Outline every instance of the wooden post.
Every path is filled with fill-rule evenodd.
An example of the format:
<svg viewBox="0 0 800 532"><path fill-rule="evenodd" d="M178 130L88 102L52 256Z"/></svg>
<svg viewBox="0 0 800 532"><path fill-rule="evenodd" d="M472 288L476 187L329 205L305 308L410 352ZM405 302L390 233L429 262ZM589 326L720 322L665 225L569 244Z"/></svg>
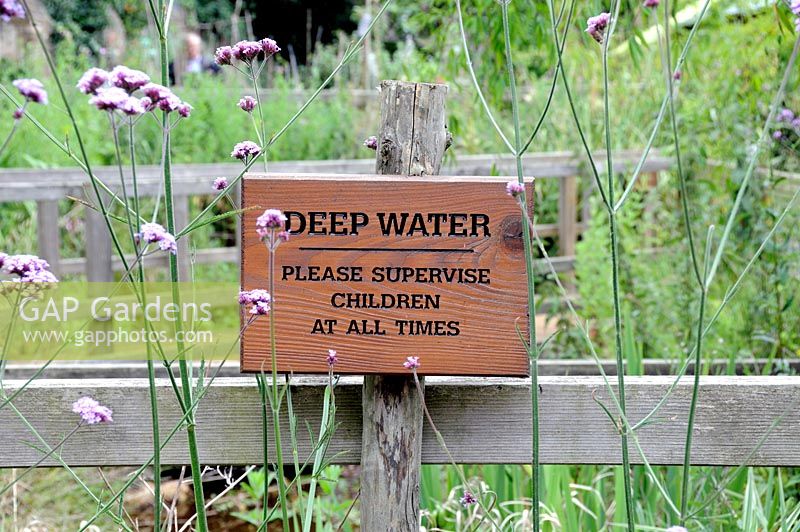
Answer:
<svg viewBox="0 0 800 532"><path fill-rule="evenodd" d="M112 242L111 237L108 233L106 223L102 214L95 209L85 207L85 229L84 234L86 254L86 274L88 282L112 282L114 278L112 260Z"/></svg>
<svg viewBox="0 0 800 532"><path fill-rule="evenodd" d="M412 376L366 376L364 380L363 409L361 500L362 530L403 532L418 531L420 526L419 495L423 415L421 403ZM378 174L421 175L435 175L439 173L447 138L445 122L445 109L446 85L392 81L382 81L381 86L381 122L376 167ZM424 366L424 353L409 353L409 355L421 355Z"/></svg>
<svg viewBox="0 0 800 532"><path fill-rule="evenodd" d="M50 269L56 277L61 277L60 258L60 244L58 200L41 200L37 202L37 228L38 250L39 256L47 260L50 265Z"/></svg>
<svg viewBox="0 0 800 532"><path fill-rule="evenodd" d="M559 255L564 256L571 257L575 255L578 235L577 226L577 176L562 177L559 181L559 199L558 222L559 248Z"/></svg>

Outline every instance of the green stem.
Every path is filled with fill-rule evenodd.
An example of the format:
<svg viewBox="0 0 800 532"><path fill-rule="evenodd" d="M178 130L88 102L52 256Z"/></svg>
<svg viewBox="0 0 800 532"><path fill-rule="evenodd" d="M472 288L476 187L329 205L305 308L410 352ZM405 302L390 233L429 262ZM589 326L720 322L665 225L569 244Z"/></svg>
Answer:
<svg viewBox="0 0 800 532"><path fill-rule="evenodd" d="M703 334L703 325L707 291L701 289L699 316L698 315L696 345L694 363L694 378L684 450L684 460L682 474L680 508L680 523L682 527L685 524L688 504L688 494L690 479L690 470L693 428L695 419L701 371L701 358Z"/></svg>
<svg viewBox="0 0 800 532"><path fill-rule="evenodd" d="M277 479L280 497L281 512L284 530L289 530L288 502L284 474L284 467L281 442L280 419L280 401L277 374L277 353L275 323L275 285L274 281L275 265L275 243L276 237L275 230L272 229L270 238L269 261L269 293L271 297L269 316L272 383L272 398L271 402L274 436L276 451L276 467Z"/></svg>
<svg viewBox="0 0 800 532"><path fill-rule="evenodd" d="M531 491L532 495L532 518L534 532L538 532L540 525L539 505L540 499L540 490L539 429L538 378L538 367L539 350L536 337L535 321L536 315L535 284L535 274L531 236L530 231L525 227L523 231L523 241L525 257L527 286L528 312L528 331L529 335L528 348L531 378L532 440L532 455L531 459L532 469ZM524 177L522 161L522 142L520 130L519 108L511 46L508 16L508 7L507 2L501 2L505 47L505 57L511 94L516 168L518 182L524 185ZM519 197L524 218L528 203L526 194L524 190Z"/></svg>
<svg viewBox="0 0 800 532"><path fill-rule="evenodd" d="M15 119L11 129L8 135L0 147L0 156L4 152L18 128L22 120L22 118L18 119ZM28 103L27 98L22 108L22 112L24 116L24 113Z"/></svg>
<svg viewBox="0 0 800 532"><path fill-rule="evenodd" d="M186 427L197 519L197 530L201 532L207 532L208 528L205 505L202 474L197 443L194 407L187 409ZM169 117L168 112L163 112L162 123L164 138L164 151L163 155L164 163L164 192L166 208L167 230L174 235L176 231L174 215L174 207L171 168ZM186 353L183 337L183 324L180 318L175 321L175 335L177 348L179 355L179 366L182 390L185 405L193 405L190 369L186 359ZM179 274L178 269L177 254L169 253L169 267L173 302L180 308ZM160 35L161 77L162 85L169 86L168 63L168 44L166 32ZM158 0L159 15L163 17L165 7L164 0Z"/></svg>
<svg viewBox="0 0 800 532"><path fill-rule="evenodd" d="M263 147L265 136L265 124L262 106L258 84L258 78L252 63L249 66L250 77L252 81L259 114L260 128L259 141ZM268 172L266 153L262 157L265 172Z"/></svg>
<svg viewBox="0 0 800 532"><path fill-rule="evenodd" d="M611 250L612 290L614 317L615 349L620 412L623 417L627 417L626 408L625 385L625 365L622 340L622 324L620 294L619 265L619 241L617 221L617 212L612 208L608 208ZM608 204L613 206L615 202L615 193L614 172L612 156L613 149L611 135L608 66L608 48L617 19L620 2L615 2L611 21L603 42L602 55L604 118L607 172L607 188ZM627 524L629 531L635 531L635 518L633 508L631 477L631 467L629 454L627 428L624 424L620 423L621 448Z"/></svg>

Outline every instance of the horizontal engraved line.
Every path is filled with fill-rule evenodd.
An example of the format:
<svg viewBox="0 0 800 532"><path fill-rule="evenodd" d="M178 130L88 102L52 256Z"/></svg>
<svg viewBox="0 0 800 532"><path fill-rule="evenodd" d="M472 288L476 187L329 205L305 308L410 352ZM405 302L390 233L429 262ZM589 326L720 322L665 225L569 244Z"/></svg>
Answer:
<svg viewBox="0 0 800 532"><path fill-rule="evenodd" d="M474 253L474 249L468 248L461 248L457 249L449 248L372 248L350 247L314 247L300 246L298 250L305 251L348 251L371 252L402 252L425 253Z"/></svg>

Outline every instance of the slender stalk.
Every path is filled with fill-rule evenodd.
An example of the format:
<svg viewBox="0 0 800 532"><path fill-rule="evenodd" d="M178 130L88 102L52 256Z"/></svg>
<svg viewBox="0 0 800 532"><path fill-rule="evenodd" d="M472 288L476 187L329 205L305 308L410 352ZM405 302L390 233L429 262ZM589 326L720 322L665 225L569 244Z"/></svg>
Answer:
<svg viewBox="0 0 800 532"><path fill-rule="evenodd" d="M151 428L153 443L153 466L154 516L154 527L158 528L161 523L162 506L161 501L161 467L160 444L160 431L158 409L157 391L155 383L155 372L152 345L146 341L148 383L151 415ZM131 117L128 121L129 131L129 152L132 175L133 197L133 208L136 220L136 232L139 233L141 229L140 204L136 163L134 122ZM141 300L146 309L147 299L145 284L145 276L143 262L138 260L138 280L141 284ZM135 239L133 243L135 250L137 245Z"/></svg>
<svg viewBox="0 0 800 532"><path fill-rule="evenodd" d="M280 401L277 377L277 353L275 323L275 298L274 293L275 285L274 281L275 271L275 253L276 233L273 227L270 238L269 261L268 271L269 275L269 293L271 297L269 317L271 363L272 379L271 386L272 396L271 401L274 437L276 450L276 467L277 479L280 497L281 513L284 530L289 530L288 502L284 474L284 467L281 442L280 419Z"/></svg>
<svg viewBox="0 0 800 532"><path fill-rule="evenodd" d="M263 144L265 137L265 124L262 106L258 84L258 77L252 63L249 63L249 71L253 86L259 114L260 127L259 130L259 141ZM266 153L262 157L265 172L268 172Z"/></svg>
<svg viewBox="0 0 800 532"><path fill-rule="evenodd" d="M268 426L269 426L267 413L268 403L266 379L262 372L256 376L261 405L262 439L262 448L264 468L263 491L261 505L262 503L262 522L259 530L263 529L267 526L267 522L269 509L269 464L268 453L269 439Z"/></svg>
<svg viewBox="0 0 800 532"><path fill-rule="evenodd" d="M490 122L503 142L511 153L515 153L517 151L509 141L496 120L493 113L486 100L481 89L474 70L464 28L460 0L456 0L456 12L457 12L462 45L465 56L466 64L474 86L476 88L476 92Z"/></svg>
<svg viewBox="0 0 800 532"><path fill-rule="evenodd" d="M187 410L186 427L197 520L197 531L207 532L208 528L205 506L202 473L199 456L193 406ZM176 230L175 226L171 166L169 114L163 111L162 122L164 139L163 148L163 172L167 225L167 230L174 235ZM179 367L184 403L188 406L193 404L190 367L186 359L186 353L183 337L183 320L179 317L175 322L175 336L179 359ZM180 298L177 254L169 253L169 267L172 290L172 301L180 308ZM169 86L168 61L168 44L166 31L159 36L162 85ZM165 9L164 0L158 0L158 13L164 21Z"/></svg>
<svg viewBox="0 0 800 532"><path fill-rule="evenodd" d="M8 135L0 147L0 155L2 155L5 150L10 143L11 140L18 128L23 118L18 118L20 119L15 119L11 129ZM23 117L25 112L28 102L27 98L23 104L22 111Z"/></svg>
<svg viewBox="0 0 800 532"><path fill-rule="evenodd" d="M619 257L620 253L617 214L613 208L608 208L611 254L612 290L614 321L615 352L620 414L626 417L625 376L625 362L623 350L620 286ZM611 136L608 64L608 49L619 12L619 2L614 2L612 9L612 18L602 46L603 95L607 174L607 189L608 205L615 205L615 185L613 161L613 148ZM629 456L627 428L620 423L622 462L627 524L629 531L635 531L635 518L633 508L633 497L631 481L632 470Z"/></svg>
<svg viewBox="0 0 800 532"><path fill-rule="evenodd" d="M538 386L538 368L539 348L537 342L535 325L536 311L535 288L535 274L531 236L530 231L523 227L523 243L525 256L527 287L528 311L528 350L531 380L532 443L532 455L531 459L532 467L531 489L532 497L532 517L534 532L538 532L540 525L539 505L540 501L539 421ZM514 152L518 182L524 185L524 177L522 159L522 141L520 129L519 107L511 46L508 16L508 2L502 2L501 6L505 47L505 58L511 94L513 123L514 127ZM528 206L527 196L523 187L523 193L519 196L523 217L525 216Z"/></svg>

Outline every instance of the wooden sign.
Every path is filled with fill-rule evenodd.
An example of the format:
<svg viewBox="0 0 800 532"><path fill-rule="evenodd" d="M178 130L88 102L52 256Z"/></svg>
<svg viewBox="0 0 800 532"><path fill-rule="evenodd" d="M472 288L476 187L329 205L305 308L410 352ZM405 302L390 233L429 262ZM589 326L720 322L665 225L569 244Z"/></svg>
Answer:
<svg viewBox="0 0 800 532"><path fill-rule="evenodd" d="M281 209L287 217L286 226L292 236L276 249L274 298L277 339L277 365L280 372L327 373L327 349L338 351L337 374L408 374L402 363L410 356L420 357L420 375L527 376L528 358L514 326L526 331L527 306L525 265L522 244L522 219L517 202L505 193L506 178L480 177L431 177L304 175L263 175L245 175L242 195L245 212L242 227L242 285L245 290L268 287L268 251L256 233L256 218L267 208ZM247 328L241 342L241 369L247 372L270 371L269 320L264 316ZM533 185L529 182L527 198L532 198Z"/></svg>

